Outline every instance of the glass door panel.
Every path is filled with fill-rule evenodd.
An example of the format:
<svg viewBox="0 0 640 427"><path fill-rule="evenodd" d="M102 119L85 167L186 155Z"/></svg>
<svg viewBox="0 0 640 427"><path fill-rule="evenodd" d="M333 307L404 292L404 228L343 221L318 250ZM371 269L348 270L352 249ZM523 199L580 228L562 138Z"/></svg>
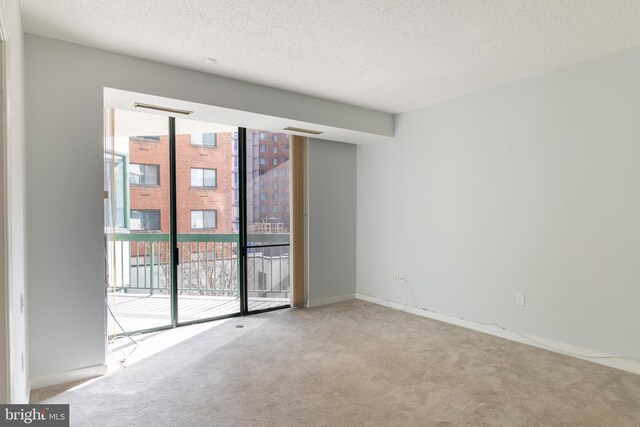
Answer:
<svg viewBox="0 0 640 427"><path fill-rule="evenodd" d="M248 311L264 310L289 305L291 284L289 258L290 228L289 138L287 134L253 130L246 130L246 156L247 160L246 177L247 241L246 272Z"/></svg>
<svg viewBox="0 0 640 427"><path fill-rule="evenodd" d="M120 110L109 110L106 125L108 126L104 157L105 195L105 252L107 267L108 336L163 327L171 326L171 261L169 239L170 216L169 209L169 151L168 120L165 116Z"/></svg>
<svg viewBox="0 0 640 427"><path fill-rule="evenodd" d="M237 128L192 120L176 119L176 210L178 255L177 278L178 323L186 323L240 313L239 273L238 173Z"/></svg>

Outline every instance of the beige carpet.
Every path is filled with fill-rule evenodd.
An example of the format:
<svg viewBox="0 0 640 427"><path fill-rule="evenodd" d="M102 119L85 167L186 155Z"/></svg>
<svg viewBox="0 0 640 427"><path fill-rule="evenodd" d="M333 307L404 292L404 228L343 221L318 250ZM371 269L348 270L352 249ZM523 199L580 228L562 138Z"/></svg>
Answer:
<svg viewBox="0 0 640 427"><path fill-rule="evenodd" d="M231 320L136 364L75 391L70 391L48 399L48 403L71 403L71 425L120 426L317 426L497 425L508 426L553 425L640 426L640 376L609 368L361 301L349 302L310 309L287 310Z"/></svg>

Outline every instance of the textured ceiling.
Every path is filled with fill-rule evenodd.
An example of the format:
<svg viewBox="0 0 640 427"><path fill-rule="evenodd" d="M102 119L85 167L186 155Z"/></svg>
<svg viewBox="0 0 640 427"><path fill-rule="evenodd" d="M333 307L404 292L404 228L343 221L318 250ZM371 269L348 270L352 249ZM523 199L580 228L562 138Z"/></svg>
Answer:
<svg viewBox="0 0 640 427"><path fill-rule="evenodd" d="M22 0L24 27L27 32L148 59L392 113L407 111L509 81L537 74L616 51L640 45L640 0L277 0L261 1L235 0ZM215 57L219 62L212 66L203 61L203 57Z"/></svg>

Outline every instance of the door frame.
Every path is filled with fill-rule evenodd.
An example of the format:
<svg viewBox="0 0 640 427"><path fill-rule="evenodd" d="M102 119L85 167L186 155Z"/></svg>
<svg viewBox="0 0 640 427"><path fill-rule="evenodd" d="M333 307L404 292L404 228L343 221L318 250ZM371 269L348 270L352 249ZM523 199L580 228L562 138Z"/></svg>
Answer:
<svg viewBox="0 0 640 427"><path fill-rule="evenodd" d="M22 47L22 33L17 6L0 1L0 52L2 56L0 67L1 90L0 135L0 304L2 311L0 321L0 377L5 381L0 381L0 399L10 403L23 403L28 401L30 389L28 374L26 319L26 300L25 285L26 281L25 229L23 224L25 183L24 178L24 167L20 165L20 158L24 153L24 142L23 113L21 106L23 96L21 71L23 67L21 51Z"/></svg>
<svg viewBox="0 0 640 427"><path fill-rule="evenodd" d="M10 243L7 238L7 222L8 212L6 184L6 173L8 163L6 157L6 113L5 66L6 58L5 54L6 26L3 5L0 5L0 132L0 306L2 310L0 321L0 369L2 369L0 376L0 401L9 401L12 389L10 355L10 321L8 265L7 255L10 251Z"/></svg>

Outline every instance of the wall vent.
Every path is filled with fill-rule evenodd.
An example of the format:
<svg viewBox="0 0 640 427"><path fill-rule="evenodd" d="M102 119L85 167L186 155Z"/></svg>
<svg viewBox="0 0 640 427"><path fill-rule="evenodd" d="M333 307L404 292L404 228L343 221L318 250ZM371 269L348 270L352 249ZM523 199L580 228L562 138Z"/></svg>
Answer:
<svg viewBox="0 0 640 427"><path fill-rule="evenodd" d="M159 111L174 113L176 114L189 115L193 113L193 111L173 108L155 105L142 103L138 102L135 102L134 105L135 108L142 108L154 110Z"/></svg>
<svg viewBox="0 0 640 427"><path fill-rule="evenodd" d="M310 130L301 128L293 127L285 127L284 130L302 133L312 134L314 135L318 135L323 133L322 131Z"/></svg>

